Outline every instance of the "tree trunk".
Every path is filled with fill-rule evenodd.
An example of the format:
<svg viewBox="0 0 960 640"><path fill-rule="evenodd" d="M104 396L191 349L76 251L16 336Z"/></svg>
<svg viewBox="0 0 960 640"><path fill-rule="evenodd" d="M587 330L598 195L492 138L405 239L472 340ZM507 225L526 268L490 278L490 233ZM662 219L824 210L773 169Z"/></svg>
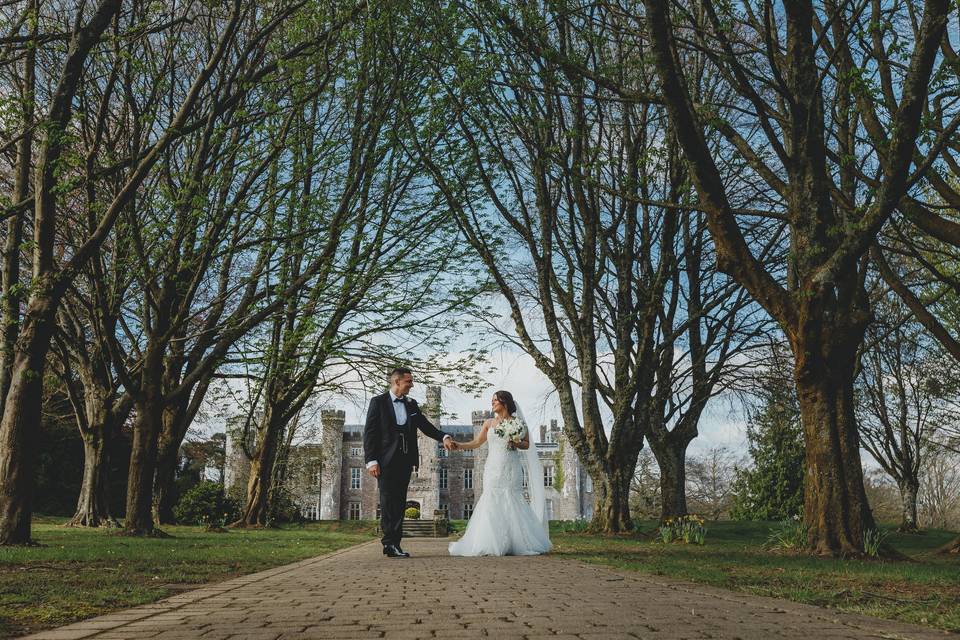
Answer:
<svg viewBox="0 0 960 640"><path fill-rule="evenodd" d="M804 512L810 550L823 555L863 555L865 532L875 526L864 490L857 421L855 417L853 387L856 351L862 337L820 321L816 339L805 336L792 341L796 360L795 377L802 423L805 436L805 459Z"/></svg>
<svg viewBox="0 0 960 640"><path fill-rule="evenodd" d="M918 498L919 483L904 480L899 488L902 502L902 522L898 530L905 532L914 532L918 531L918 510L917 506Z"/></svg>
<svg viewBox="0 0 960 640"><path fill-rule="evenodd" d="M268 405L262 423L264 427L260 432L260 437L257 449L251 461L246 501L241 518L232 525L242 527L251 526L264 526L270 523L270 510L271 486L274 474L274 470L284 425L278 424L274 417L278 414Z"/></svg>
<svg viewBox="0 0 960 640"><path fill-rule="evenodd" d="M590 529L597 532L614 533L632 531L634 527L629 508L630 487L633 474L633 466L629 469L616 469L608 473L592 474L595 493L594 511Z"/></svg>
<svg viewBox="0 0 960 640"><path fill-rule="evenodd" d="M179 402L163 411L163 425L158 441L158 453L153 492L153 517L156 525L176 523L173 513L175 494L175 481L180 449L187 427L184 423L187 419L185 402Z"/></svg>
<svg viewBox="0 0 960 640"><path fill-rule="evenodd" d="M11 381L12 366L16 342L20 328L21 295L15 291L20 282L20 264L23 235L24 214L17 214L7 219L6 240L3 252L2 279L2 314L0 318L0 376L0 411L1 415ZM22 115L24 127L22 137L17 146L17 164L11 203L20 203L28 197L33 150L35 103L36 64L37 48L29 46L24 56L23 71ZM29 10L31 14L31 36L36 36L39 21L37 17L38 1L31 0Z"/></svg>
<svg viewBox="0 0 960 640"><path fill-rule="evenodd" d="M110 513L108 490L107 439L101 434L106 433L106 429L99 429L83 436L84 446L84 467L82 484L75 514L66 526L81 527L119 526L116 520Z"/></svg>
<svg viewBox="0 0 960 640"><path fill-rule="evenodd" d="M132 448L128 474L125 527L125 532L132 535L155 535L158 531L154 525L152 509L153 503L153 485L157 462L157 441L161 429L162 413L159 385L151 385L144 391L145 397L137 403L137 415L134 423Z"/></svg>
<svg viewBox="0 0 960 640"><path fill-rule="evenodd" d="M685 466L686 450L689 442L667 436L662 442L656 442L648 435L647 439L651 449L657 461L660 473L661 496L662 500L660 521L687 515L686 486L686 470Z"/></svg>
<svg viewBox="0 0 960 640"><path fill-rule="evenodd" d="M37 433L40 427L43 389L42 381L46 356L49 349L54 322L53 317L58 301L51 295L37 295L29 304L15 352L9 387L0 422L0 545L31 543L31 520Z"/></svg>
<svg viewBox="0 0 960 640"><path fill-rule="evenodd" d="M157 463L154 477L152 514L156 526L175 523L175 518L173 512L175 493L174 489L179 456L179 446L171 446L170 442L162 438L158 448Z"/></svg>

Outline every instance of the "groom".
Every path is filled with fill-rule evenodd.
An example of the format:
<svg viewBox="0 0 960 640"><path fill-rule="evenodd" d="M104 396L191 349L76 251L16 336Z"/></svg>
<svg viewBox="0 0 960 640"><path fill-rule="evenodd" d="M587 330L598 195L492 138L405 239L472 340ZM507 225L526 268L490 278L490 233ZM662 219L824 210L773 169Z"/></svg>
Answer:
<svg viewBox="0 0 960 640"><path fill-rule="evenodd" d="M389 374L390 388L388 392L372 398L367 414L363 438L366 466L369 473L378 480L380 506L383 553L389 557L409 557L409 553L403 551L400 546L407 491L413 467L417 466L419 460L417 430L438 441L442 441L447 452L457 448L451 435L443 433L426 419L415 400L406 397L413 385L412 370L399 366Z"/></svg>

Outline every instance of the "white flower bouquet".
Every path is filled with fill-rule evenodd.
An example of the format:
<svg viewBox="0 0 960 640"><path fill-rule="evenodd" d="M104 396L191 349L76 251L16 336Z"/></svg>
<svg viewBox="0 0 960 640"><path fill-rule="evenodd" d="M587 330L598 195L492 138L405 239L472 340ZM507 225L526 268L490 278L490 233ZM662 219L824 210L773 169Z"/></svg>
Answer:
<svg viewBox="0 0 960 640"><path fill-rule="evenodd" d="M504 420L497 425L494 430L497 435L511 442L518 443L526 436L527 430L526 426L523 421L515 417L511 417Z"/></svg>

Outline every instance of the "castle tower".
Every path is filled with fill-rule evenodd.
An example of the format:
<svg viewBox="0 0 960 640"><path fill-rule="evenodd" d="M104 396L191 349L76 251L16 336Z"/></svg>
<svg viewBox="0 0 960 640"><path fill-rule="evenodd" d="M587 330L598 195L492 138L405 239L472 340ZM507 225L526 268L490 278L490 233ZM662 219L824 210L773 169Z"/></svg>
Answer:
<svg viewBox="0 0 960 640"><path fill-rule="evenodd" d="M340 504L343 431L345 420L345 410L321 410L321 447L322 453L320 491L320 506L319 519L324 520L337 520L341 518Z"/></svg>
<svg viewBox="0 0 960 640"><path fill-rule="evenodd" d="M250 462L243 450L235 430L228 427L226 431L224 474L224 488L228 493L236 487L245 492L249 478Z"/></svg>
<svg viewBox="0 0 960 640"><path fill-rule="evenodd" d="M431 477L435 477L439 465L437 457L437 442L418 431L418 446L420 455L421 475L427 472ZM441 428L441 390L439 386L432 385L427 387L425 403L422 408L424 415L435 427Z"/></svg>
<svg viewBox="0 0 960 640"><path fill-rule="evenodd" d="M483 471L487 455L487 446L484 445L475 450L474 474L473 479L475 496L481 496L483 489ZM489 410L481 410L471 412L471 420L473 428L473 437L476 438L479 434L483 424L486 420L494 417L494 413Z"/></svg>
<svg viewBox="0 0 960 640"><path fill-rule="evenodd" d="M418 431L419 468L412 477L408 489L408 501L418 502L420 506L421 519L432 519L434 510L439 509L439 462L437 454L438 444L435 440ZM441 428L441 387L432 385L427 387L425 403L420 407L426 417L436 428Z"/></svg>

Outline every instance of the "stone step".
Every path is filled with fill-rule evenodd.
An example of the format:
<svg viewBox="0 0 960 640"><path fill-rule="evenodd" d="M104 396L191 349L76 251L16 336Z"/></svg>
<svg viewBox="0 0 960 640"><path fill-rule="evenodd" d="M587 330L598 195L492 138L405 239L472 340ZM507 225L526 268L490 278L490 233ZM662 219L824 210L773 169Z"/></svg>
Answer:
<svg viewBox="0 0 960 640"><path fill-rule="evenodd" d="M406 537L446 537L448 533L444 524L436 524L431 520L405 520L403 524L403 535Z"/></svg>

